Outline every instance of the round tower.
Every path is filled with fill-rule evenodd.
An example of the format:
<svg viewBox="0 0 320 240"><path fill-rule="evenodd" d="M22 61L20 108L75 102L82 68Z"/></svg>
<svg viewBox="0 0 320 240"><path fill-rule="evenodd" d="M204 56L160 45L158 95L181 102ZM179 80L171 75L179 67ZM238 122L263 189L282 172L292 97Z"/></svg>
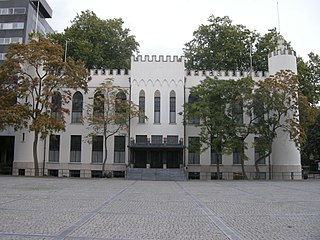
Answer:
<svg viewBox="0 0 320 240"><path fill-rule="evenodd" d="M301 165L300 152L297 148L295 142L291 139L289 133L285 132L284 133L282 129L278 129L277 136L273 143L272 149L271 164L271 168L272 174L274 179L278 178L297 179L301 179ZM288 49L284 46L284 41L281 35L278 41L278 46L274 51L269 54L268 62L269 74L274 75L281 70L290 70L296 74L297 74L297 69L296 54L294 50Z"/></svg>

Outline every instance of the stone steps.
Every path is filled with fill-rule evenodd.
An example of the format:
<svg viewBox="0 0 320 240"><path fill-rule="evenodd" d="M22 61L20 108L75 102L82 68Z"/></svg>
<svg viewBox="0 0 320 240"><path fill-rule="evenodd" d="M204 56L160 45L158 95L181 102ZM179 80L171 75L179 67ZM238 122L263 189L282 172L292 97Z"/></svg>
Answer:
<svg viewBox="0 0 320 240"><path fill-rule="evenodd" d="M186 177L185 173L183 169L167 169L147 168L128 168L127 170L126 179L131 180L136 180L157 181L185 181Z"/></svg>

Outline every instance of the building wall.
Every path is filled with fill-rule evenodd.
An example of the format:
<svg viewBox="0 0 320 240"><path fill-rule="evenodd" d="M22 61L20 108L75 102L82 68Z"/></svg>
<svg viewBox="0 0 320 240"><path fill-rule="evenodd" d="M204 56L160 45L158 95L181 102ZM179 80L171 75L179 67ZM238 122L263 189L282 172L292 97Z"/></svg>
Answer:
<svg viewBox="0 0 320 240"><path fill-rule="evenodd" d="M188 164L188 138L198 136L200 130L192 124L183 125L183 116L177 113L183 113L183 104L188 101L190 88L197 85L206 77L217 77L222 80L232 79L236 80L249 75L248 73L217 71L185 71L184 58L175 56L157 56L139 56L131 58L131 70L127 72L123 70L92 70L90 75L92 79L89 83L89 93L83 95L85 104L92 103L95 88L105 79L110 78L114 79L114 84L123 88L128 89L131 94L126 97L132 100L135 104L139 105L139 94L142 89L145 94L145 114L148 119L143 123L139 123L138 118L132 119L130 123L130 131L119 133L126 136L126 147L136 140L136 135L146 135L150 139L152 135L162 135L164 138L169 135L176 135L184 142L184 166L189 173L198 173L201 179L211 179L211 174L216 172L216 165L211 163L211 153L208 149L200 155L200 164ZM89 142L82 140L81 163L70 163L70 141L71 135L81 135L83 140L90 132L87 123L81 124L73 124L69 115L66 119L67 124L65 132L60 133L60 161L56 163L48 163L48 157L49 141L46 142L46 151L44 155L44 142L40 140L38 153L40 166L45 156L46 160L45 175L49 169L59 169L59 176L69 176L69 170L80 170L80 177L90 177L92 170L102 170L102 163L93 163L91 158L92 146ZM288 137L281 132L273 144L273 155L269 158L273 168L269 168L269 160L260 166L260 170L267 178L270 169L274 178L300 178L299 172L301 172L300 159L300 153ZM16 133L16 147L14 167L14 175L19 174L19 168L33 168L32 149L33 134L24 130ZM296 71L295 55L283 50L283 54L271 54L269 61L270 74L274 73L281 69L286 68ZM129 148L126 148L125 162L120 164L114 162L114 137L108 140L108 159L105 170L112 171L125 171L130 162ZM241 164L233 164L233 155L222 155L221 173L224 179L234 179L241 170ZM249 158L245 163L245 170L249 173L254 173L254 135L250 135L246 140L248 148L245 153ZM176 123L169 123L169 104L171 90L175 92L176 100ZM160 92L160 123L154 123L154 99L156 90ZM254 80L259 81L270 75L267 73L251 73ZM244 121L249 121L248 116L244 115ZM71 110L71 101L67 107ZM32 169L27 174L33 175ZM86 116L85 105L83 116ZM24 133L24 141L21 140Z"/></svg>

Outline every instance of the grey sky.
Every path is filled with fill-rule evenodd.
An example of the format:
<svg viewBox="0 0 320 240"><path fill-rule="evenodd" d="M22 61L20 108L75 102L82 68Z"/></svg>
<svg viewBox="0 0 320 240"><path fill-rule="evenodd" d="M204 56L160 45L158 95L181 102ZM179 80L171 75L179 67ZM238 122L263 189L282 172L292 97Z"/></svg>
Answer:
<svg viewBox="0 0 320 240"><path fill-rule="evenodd" d="M274 27L278 28L277 1L279 5L280 15L280 27L281 33L286 39L291 41L292 46L299 56L307 60L307 54L312 51L320 55L320 13L320 0L195 0L93 0L47 0L53 11L53 18L48 21L55 31L61 32L70 25L76 14L88 9L94 11L101 19L120 18L124 19L124 26L131 30L131 34L136 36L136 40L140 43L139 54L160 55L182 55L184 44L192 39L192 33L197 29L200 24L206 24L207 20L210 15L221 16L228 16L232 19L234 24L240 24L244 25L251 30L256 30L262 34L267 32L267 30Z"/></svg>

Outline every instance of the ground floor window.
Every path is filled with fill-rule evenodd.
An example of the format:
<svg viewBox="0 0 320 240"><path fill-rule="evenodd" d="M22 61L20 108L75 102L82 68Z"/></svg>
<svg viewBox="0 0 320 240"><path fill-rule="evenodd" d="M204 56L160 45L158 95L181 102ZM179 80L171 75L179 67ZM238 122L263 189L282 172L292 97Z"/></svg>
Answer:
<svg viewBox="0 0 320 240"><path fill-rule="evenodd" d="M200 164L200 141L199 137L189 137L188 142L189 143L188 148L188 163L191 164Z"/></svg>
<svg viewBox="0 0 320 240"><path fill-rule="evenodd" d="M48 176L52 176L57 177L59 176L59 170L55 169L48 169Z"/></svg>
<svg viewBox="0 0 320 240"><path fill-rule="evenodd" d="M115 136L114 139L114 163L125 163L125 136Z"/></svg>
<svg viewBox="0 0 320 240"><path fill-rule="evenodd" d="M69 170L69 177L80 177L80 170Z"/></svg>
<svg viewBox="0 0 320 240"><path fill-rule="evenodd" d="M102 163L103 161L103 136L93 136L92 139L92 162L95 163Z"/></svg>
<svg viewBox="0 0 320 240"><path fill-rule="evenodd" d="M70 154L70 162L81 162L81 135L71 135Z"/></svg>
<svg viewBox="0 0 320 240"><path fill-rule="evenodd" d="M188 175L189 179L200 179L200 172L189 172Z"/></svg>
<svg viewBox="0 0 320 240"><path fill-rule="evenodd" d="M49 162L59 162L60 143L60 135L50 135L49 142Z"/></svg>

